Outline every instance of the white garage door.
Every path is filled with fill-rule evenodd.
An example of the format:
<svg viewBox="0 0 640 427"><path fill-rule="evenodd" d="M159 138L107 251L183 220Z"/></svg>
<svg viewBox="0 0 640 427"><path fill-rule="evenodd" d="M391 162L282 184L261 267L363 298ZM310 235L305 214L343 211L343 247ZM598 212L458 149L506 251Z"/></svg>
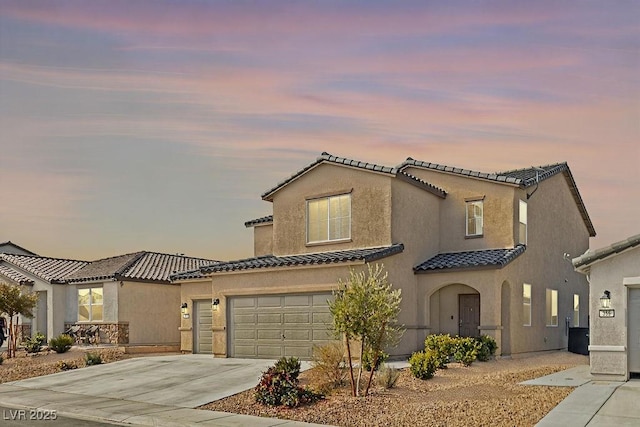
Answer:
<svg viewBox="0 0 640 427"><path fill-rule="evenodd" d="M629 292L628 313L629 317L628 326L629 346L628 344L629 371L633 373L640 373L640 289L636 288L631 288Z"/></svg>
<svg viewBox="0 0 640 427"><path fill-rule="evenodd" d="M194 301L194 342L194 349L196 353L211 354L213 353L212 342L212 309L211 300L202 300L198 301Z"/></svg>
<svg viewBox="0 0 640 427"><path fill-rule="evenodd" d="M311 359L313 345L326 343L333 339L330 332L331 318L327 302L331 297L330 292L320 294L293 294L264 296L236 297L230 299L229 322L229 356L241 358L257 358L276 359L283 356Z"/></svg>

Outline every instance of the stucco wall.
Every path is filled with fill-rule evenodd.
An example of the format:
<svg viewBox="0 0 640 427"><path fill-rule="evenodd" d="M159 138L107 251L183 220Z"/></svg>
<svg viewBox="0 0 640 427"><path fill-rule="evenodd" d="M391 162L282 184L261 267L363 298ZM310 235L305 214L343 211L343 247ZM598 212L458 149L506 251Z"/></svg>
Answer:
<svg viewBox="0 0 640 427"><path fill-rule="evenodd" d="M628 317L627 309L628 289L623 283L625 277L640 277L640 246L594 263L590 267L589 273L591 293L590 310L591 318L590 339L591 371L592 375L600 377L612 376L618 379L626 380L628 377L627 360L628 342L629 338L627 333ZM599 318L600 299L606 289L611 292L611 306L615 311L615 318ZM609 351L602 346L610 346Z"/></svg>
<svg viewBox="0 0 640 427"><path fill-rule="evenodd" d="M273 224L266 225L258 225L254 226L254 256L258 256L267 255L273 254Z"/></svg>
<svg viewBox="0 0 640 427"><path fill-rule="evenodd" d="M180 340L180 286L171 284L161 284L124 281L118 290L118 320L122 322L129 322L129 345L177 345Z"/></svg>
<svg viewBox="0 0 640 427"><path fill-rule="evenodd" d="M276 193L273 200L274 223L273 228L273 255L285 255L369 247L383 246L391 244L391 193L390 176L357 169L329 164L320 164ZM351 240L347 242L306 245L306 200L311 197L318 197L346 193L351 193Z"/></svg>
<svg viewBox="0 0 640 427"><path fill-rule="evenodd" d="M209 277L201 280L189 281L180 284L181 295L180 296L180 303L187 302L189 313L189 318L185 319L179 312L178 316L180 320L180 350L183 352L193 352L193 342L194 338L193 319L194 300L212 299L212 281Z"/></svg>

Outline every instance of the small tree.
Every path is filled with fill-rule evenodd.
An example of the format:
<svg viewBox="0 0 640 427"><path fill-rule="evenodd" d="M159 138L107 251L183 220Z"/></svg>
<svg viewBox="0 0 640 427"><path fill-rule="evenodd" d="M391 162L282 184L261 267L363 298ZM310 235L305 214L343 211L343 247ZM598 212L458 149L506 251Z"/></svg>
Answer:
<svg viewBox="0 0 640 427"><path fill-rule="evenodd" d="M4 282L0 282L0 313L6 313L9 318L9 335L7 357L10 358L15 357L17 345L18 331L18 315L22 315L31 318L33 317L33 310L37 303L37 295L29 292L23 292L19 286L11 285Z"/></svg>
<svg viewBox="0 0 640 427"><path fill-rule="evenodd" d="M397 317L400 311L401 291L392 289L392 285L387 281L388 275L384 270L384 266L376 264L375 267L367 263L367 270L359 272L351 270L349 280L345 282L339 279L338 288L334 293L334 300L329 305L333 320L333 330L337 337L344 338L346 346L352 392L352 396L359 396L363 367L363 358L365 351L370 351L373 355L372 366L376 366L383 349L397 345L404 331L402 327L397 324ZM352 342L358 340L361 344L359 358L360 364L356 380L354 376ZM363 396L368 395L374 371L372 371Z"/></svg>

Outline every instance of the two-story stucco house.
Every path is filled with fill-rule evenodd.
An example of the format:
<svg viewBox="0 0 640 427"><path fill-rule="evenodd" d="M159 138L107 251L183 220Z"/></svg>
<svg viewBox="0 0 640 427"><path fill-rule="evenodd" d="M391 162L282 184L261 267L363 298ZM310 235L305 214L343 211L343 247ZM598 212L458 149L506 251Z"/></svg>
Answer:
<svg viewBox="0 0 640 427"><path fill-rule="evenodd" d="M383 262L392 284L403 291L402 311L399 320L407 329L403 339L392 355L405 355L422 348L425 336L434 332L476 336L484 333L497 339L500 355L566 348L568 326L586 325L588 312L588 287L585 277L575 272L566 254L583 254L595 232L567 163L496 173L483 173L409 159L395 167L381 166L325 154L263 194L262 199L272 204L272 214L244 224L254 230L254 258L220 263L173 276L174 281L181 283L181 298L193 315L182 317L181 350L187 352L212 353L216 356L271 358L284 355L310 358L313 345L330 339L327 301L339 278L347 278L350 268L361 268L365 262Z"/></svg>

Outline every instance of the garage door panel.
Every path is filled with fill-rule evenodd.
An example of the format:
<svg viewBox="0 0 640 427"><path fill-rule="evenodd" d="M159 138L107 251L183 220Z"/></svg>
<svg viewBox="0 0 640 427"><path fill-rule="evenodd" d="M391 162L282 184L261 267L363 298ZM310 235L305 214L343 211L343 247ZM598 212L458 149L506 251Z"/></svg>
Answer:
<svg viewBox="0 0 640 427"><path fill-rule="evenodd" d="M312 298L312 305L315 306L322 307L326 307L327 305L328 300L332 299L332 295L330 294L317 294L319 295L314 295L310 298Z"/></svg>
<svg viewBox="0 0 640 427"><path fill-rule="evenodd" d="M235 298L234 301L234 306L236 309L245 308L255 308L256 306L256 302L255 298L250 297L252 298Z"/></svg>
<svg viewBox="0 0 640 427"><path fill-rule="evenodd" d="M310 303L310 297L305 295L295 295L291 296L284 296L284 307L308 307Z"/></svg>
<svg viewBox="0 0 640 427"><path fill-rule="evenodd" d="M301 312L297 313L284 313L284 324L303 324L308 325L310 322L310 313L306 312Z"/></svg>
<svg viewBox="0 0 640 427"><path fill-rule="evenodd" d="M314 325L315 324L320 324L329 326L332 322L332 317L330 313L323 313L315 312L317 313L312 313L312 317Z"/></svg>
<svg viewBox="0 0 640 427"><path fill-rule="evenodd" d="M282 346L278 345L257 345L257 352L256 356L268 358L279 358L283 356L283 350Z"/></svg>
<svg viewBox="0 0 640 427"><path fill-rule="evenodd" d="M282 322L282 317L280 313L265 313L263 314L258 314L257 318L258 320L258 324L281 324Z"/></svg>
<svg viewBox="0 0 640 427"><path fill-rule="evenodd" d="M310 341L312 333L310 330L306 329L295 330L289 329L285 329L284 334L286 341Z"/></svg>
<svg viewBox="0 0 640 427"><path fill-rule="evenodd" d="M257 323L257 316L254 314L241 314L237 313L239 314L234 314L233 319L235 324L252 324L252 325Z"/></svg>
<svg viewBox="0 0 640 427"><path fill-rule="evenodd" d="M278 340L278 341L282 339L282 333L280 329L272 330L274 329L259 329L256 334L258 340Z"/></svg>
<svg viewBox="0 0 640 427"><path fill-rule="evenodd" d="M289 357L297 357L303 359L310 359L312 356L312 351L307 347L285 346L284 350L285 354Z"/></svg>
<svg viewBox="0 0 640 427"><path fill-rule="evenodd" d="M327 341L333 340L335 339L330 331L324 330L313 330L312 333L312 338L314 342L322 344L322 341L326 342Z"/></svg>
<svg viewBox="0 0 640 427"><path fill-rule="evenodd" d="M249 330L245 330L245 329L240 330L236 329L234 332L234 338L236 341L239 340L255 340L257 336L257 331L253 330L254 329Z"/></svg>
<svg viewBox="0 0 640 427"><path fill-rule="evenodd" d="M281 307L282 303L282 298L278 296L273 296L275 297L258 297L257 300L257 306L260 307Z"/></svg>

